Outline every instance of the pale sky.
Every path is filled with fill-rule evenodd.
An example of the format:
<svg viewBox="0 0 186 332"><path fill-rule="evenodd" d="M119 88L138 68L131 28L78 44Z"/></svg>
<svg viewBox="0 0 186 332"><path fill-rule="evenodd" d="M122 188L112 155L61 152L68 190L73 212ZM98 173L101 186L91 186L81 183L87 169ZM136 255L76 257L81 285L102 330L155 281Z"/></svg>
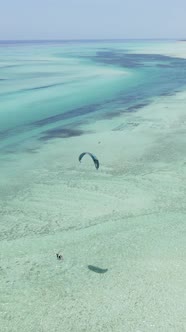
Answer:
<svg viewBox="0 0 186 332"><path fill-rule="evenodd" d="M146 38L186 38L186 0L0 0L0 40L39 39L101 39Z"/></svg>

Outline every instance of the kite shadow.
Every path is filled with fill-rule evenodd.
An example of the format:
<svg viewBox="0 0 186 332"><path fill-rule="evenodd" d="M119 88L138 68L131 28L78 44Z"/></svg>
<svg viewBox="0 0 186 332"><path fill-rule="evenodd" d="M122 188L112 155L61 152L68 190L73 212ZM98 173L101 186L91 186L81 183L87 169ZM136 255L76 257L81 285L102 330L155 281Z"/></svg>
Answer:
<svg viewBox="0 0 186 332"><path fill-rule="evenodd" d="M89 265L88 264L88 269L96 273L102 274L107 272L109 270L107 269L103 269L95 266Z"/></svg>

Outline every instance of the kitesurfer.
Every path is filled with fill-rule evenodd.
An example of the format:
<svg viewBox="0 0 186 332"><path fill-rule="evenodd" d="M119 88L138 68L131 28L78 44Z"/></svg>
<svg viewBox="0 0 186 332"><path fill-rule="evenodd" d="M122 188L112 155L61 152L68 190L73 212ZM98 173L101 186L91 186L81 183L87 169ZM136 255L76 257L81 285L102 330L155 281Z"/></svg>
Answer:
<svg viewBox="0 0 186 332"><path fill-rule="evenodd" d="M63 258L62 254L57 253L56 255L58 260L63 260Z"/></svg>

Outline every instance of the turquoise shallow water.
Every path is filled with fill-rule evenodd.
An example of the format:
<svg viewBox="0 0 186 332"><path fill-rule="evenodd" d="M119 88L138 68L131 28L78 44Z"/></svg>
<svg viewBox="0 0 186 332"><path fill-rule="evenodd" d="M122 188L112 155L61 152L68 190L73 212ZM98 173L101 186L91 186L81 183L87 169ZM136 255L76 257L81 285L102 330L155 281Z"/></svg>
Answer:
<svg viewBox="0 0 186 332"><path fill-rule="evenodd" d="M150 103L154 97L172 94L184 88L185 84L186 60L155 54L143 54L147 42L110 42L84 42L22 43L8 43L1 44L0 63L1 70L0 85L0 94L1 104L0 121L1 151L15 151L21 148L21 144L28 145L34 144L38 146L44 141L60 136L79 135L78 126L96 120L116 116L125 112L135 112L145 105Z"/></svg>
<svg viewBox="0 0 186 332"><path fill-rule="evenodd" d="M129 332L186 331L185 312L186 252L185 237L185 206L186 170L185 166L186 120L185 103L186 59L167 56L166 50L174 50L177 44L173 41L112 41L92 42L0 43L0 242L0 325L3 332L35 331L48 332L54 331ZM77 161L81 151L91 151L100 159L100 167L97 171L89 158L85 157L81 164ZM56 259L56 252L61 252L65 258L62 262Z"/></svg>

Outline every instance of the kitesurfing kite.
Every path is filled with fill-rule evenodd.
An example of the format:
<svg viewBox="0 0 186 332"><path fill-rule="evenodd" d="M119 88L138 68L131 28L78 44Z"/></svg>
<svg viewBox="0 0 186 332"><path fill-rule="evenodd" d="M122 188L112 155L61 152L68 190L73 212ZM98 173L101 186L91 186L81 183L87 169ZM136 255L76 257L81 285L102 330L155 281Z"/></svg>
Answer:
<svg viewBox="0 0 186 332"><path fill-rule="evenodd" d="M80 154L79 158L79 162L81 162L81 160L84 156L84 155L88 154L92 159L97 170L99 167L99 162L96 156L91 153L87 152L84 152Z"/></svg>

